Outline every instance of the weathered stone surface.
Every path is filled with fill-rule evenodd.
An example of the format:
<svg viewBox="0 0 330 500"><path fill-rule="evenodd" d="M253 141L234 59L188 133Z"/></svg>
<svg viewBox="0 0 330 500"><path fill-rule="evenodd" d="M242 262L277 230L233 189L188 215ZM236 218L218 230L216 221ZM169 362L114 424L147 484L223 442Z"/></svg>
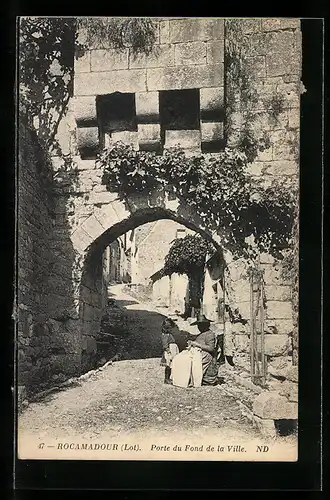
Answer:
<svg viewBox="0 0 330 500"><path fill-rule="evenodd" d="M139 148L138 132L128 131L119 131L117 132L113 132L111 135L111 139L115 142L121 142L127 145L130 145L136 150L140 149Z"/></svg>
<svg viewBox="0 0 330 500"><path fill-rule="evenodd" d="M266 165L264 161L255 161L247 166L248 173L252 176L258 177L263 176L266 168Z"/></svg>
<svg viewBox="0 0 330 500"><path fill-rule="evenodd" d="M282 285L274 286L276 285L266 285L265 288L265 292L266 300L273 301L289 301L291 298L291 288L290 286Z"/></svg>
<svg viewBox="0 0 330 500"><path fill-rule="evenodd" d="M158 68L163 67L174 66L175 63L174 46L169 44L162 45L155 45L152 52L148 55L144 54L140 54L136 55L130 52L129 63L129 68Z"/></svg>
<svg viewBox="0 0 330 500"><path fill-rule="evenodd" d="M129 70L118 70L102 72L94 72L76 75L75 80L75 86L74 91L76 96L85 96L106 94L118 91L123 92L136 92L147 91L146 82L146 70L142 69L134 69Z"/></svg>
<svg viewBox="0 0 330 500"><path fill-rule="evenodd" d="M274 76L278 76L293 72L296 66L291 67L295 56L295 50L294 41L295 43L294 33L282 31L268 34L267 41L268 52L266 60L266 65L267 75L272 77Z"/></svg>
<svg viewBox="0 0 330 500"><path fill-rule="evenodd" d="M299 128L300 126L300 116L299 109L295 108L288 111L288 123L290 128Z"/></svg>
<svg viewBox="0 0 330 500"><path fill-rule="evenodd" d="M274 420L270 419L261 418L257 416L254 415L254 416L253 420L256 426L263 437L268 438L273 438L277 436Z"/></svg>
<svg viewBox="0 0 330 500"><path fill-rule="evenodd" d="M171 148L179 146L185 149L196 148L200 147L201 141L201 135L199 130L167 130L165 134L165 148Z"/></svg>
<svg viewBox="0 0 330 500"><path fill-rule="evenodd" d="M279 370L284 373L284 371L288 370L292 365L291 357L289 356L281 356L279 357L270 357L269 356L267 365L269 373L272 375L272 369L274 372L276 376Z"/></svg>
<svg viewBox="0 0 330 500"><path fill-rule="evenodd" d="M263 31L276 31L280 29L281 27L281 20L279 19L262 19L261 22Z"/></svg>
<svg viewBox="0 0 330 500"><path fill-rule="evenodd" d="M234 341L235 347L238 351L243 352L248 352L250 347L250 340L249 335L245 334L236 334L234 337Z"/></svg>
<svg viewBox="0 0 330 500"><path fill-rule="evenodd" d="M297 78L295 81L296 82L286 83L279 82L277 85L277 92L281 95L283 95L284 99L283 105L285 109L289 109L294 110L294 108L299 108L294 111L299 115L300 96L301 94L301 85Z"/></svg>
<svg viewBox="0 0 330 500"><path fill-rule="evenodd" d="M170 20L170 40L172 43L193 41L198 40L209 40L219 38L223 38L224 34L224 23L223 19L190 19L184 19Z"/></svg>
<svg viewBox="0 0 330 500"><path fill-rule="evenodd" d="M295 19L281 19L281 29L299 29L301 24L301 22L299 18Z"/></svg>
<svg viewBox="0 0 330 500"><path fill-rule="evenodd" d="M243 279L243 280L247 278L247 266L243 259L236 259L238 260L233 260L228 266L229 274L230 272L230 277L231 281L235 281Z"/></svg>
<svg viewBox="0 0 330 500"><path fill-rule="evenodd" d="M222 63L217 65L196 65L152 69L147 69L147 84L148 90L172 90L185 88L214 87L218 87L223 85L224 72Z"/></svg>
<svg viewBox="0 0 330 500"><path fill-rule="evenodd" d="M297 161L299 156L299 144L297 134L297 129L293 130L290 130L290 132L285 134L279 134L279 138L277 138L277 142L274 142L273 151L273 156L274 160L293 160ZM297 175L297 169L296 167L295 175ZM276 176L276 169L274 173ZM276 134L276 132L273 133Z"/></svg>
<svg viewBox="0 0 330 500"><path fill-rule="evenodd" d="M264 173L270 175L276 176L278 177L283 176L287 176L298 175L298 164L294 161L289 161L273 161L265 164ZM287 157L292 157L291 149L289 147L287 150ZM285 154L283 145L280 149L281 151L281 155ZM277 148L273 156L277 156L276 154Z"/></svg>
<svg viewBox="0 0 330 500"><path fill-rule="evenodd" d="M98 220L95 215L91 215L81 226L81 230L82 229L94 240L100 236L104 231L104 229Z"/></svg>
<svg viewBox="0 0 330 500"><path fill-rule="evenodd" d="M196 41L194 42L179 43L174 45L175 49L175 64L179 66L183 65L198 64L206 64L206 50L207 48L205 42ZM219 62L224 62L222 61L216 61Z"/></svg>
<svg viewBox="0 0 330 500"><path fill-rule="evenodd" d="M91 159L83 159L79 158L79 160L77 164L77 170L92 170L96 168L94 159L90 160Z"/></svg>
<svg viewBox="0 0 330 500"><path fill-rule="evenodd" d="M266 40L264 34L260 33L253 33L249 35L248 35L246 40L247 44L246 48L246 52L250 57L255 56L262 55L266 55L267 53L267 49Z"/></svg>
<svg viewBox="0 0 330 500"><path fill-rule="evenodd" d="M221 115L224 110L224 87L220 87L216 88L200 88L200 110L202 119L206 119Z"/></svg>
<svg viewBox="0 0 330 500"><path fill-rule="evenodd" d="M272 319L272 318L277 319L291 319L292 317L292 305L290 301L267 300L267 304L266 317Z"/></svg>
<svg viewBox="0 0 330 500"><path fill-rule="evenodd" d="M207 63L212 65L222 63L224 62L224 40L216 40L218 41L213 41L207 42L206 47L207 45Z"/></svg>
<svg viewBox="0 0 330 500"><path fill-rule="evenodd" d="M87 205L105 205L110 203L119 196L115 193L113 193L108 191L106 192L92 192L86 202Z"/></svg>
<svg viewBox="0 0 330 500"><path fill-rule="evenodd" d="M90 51L88 51L82 56L80 56L77 60L75 57L74 64L74 70L75 74L90 72L91 70L91 56Z"/></svg>
<svg viewBox="0 0 330 500"><path fill-rule="evenodd" d="M267 356L281 356L286 355L289 351L291 347L291 343L289 335L277 334L265 334L264 338L265 342L264 347L264 351ZM260 348L260 340L259 343L259 350Z"/></svg>
<svg viewBox="0 0 330 500"><path fill-rule="evenodd" d="M249 319L251 311L250 310L250 301L245 301L247 302L241 301L237 301L236 303L235 301L235 306L238 308L239 312L244 319Z"/></svg>
<svg viewBox="0 0 330 500"><path fill-rule="evenodd" d="M95 338L91 337L87 337L86 340L86 352L89 353L96 352L97 348L96 342Z"/></svg>
<svg viewBox="0 0 330 500"><path fill-rule="evenodd" d="M91 50L91 71L95 72L99 72L115 70L128 69L129 52L128 48L126 48L121 50L107 49Z"/></svg>
<svg viewBox="0 0 330 500"><path fill-rule="evenodd" d="M169 20L161 20L159 23L159 38L160 44L166 44L170 42L170 34L169 30L170 30L169 26L170 22Z"/></svg>
<svg viewBox="0 0 330 500"><path fill-rule="evenodd" d="M139 123L145 123L149 124L154 122L158 124L159 120L159 92L140 92L136 94L135 98L136 104L136 113Z"/></svg>
<svg viewBox="0 0 330 500"><path fill-rule="evenodd" d="M258 32L260 32L261 28L261 20L259 19L245 19L241 21L242 23L242 29L243 33L248 34Z"/></svg>
<svg viewBox="0 0 330 500"><path fill-rule="evenodd" d="M261 253L260 254L260 263L261 265L266 264L274 264L275 262L275 258L271 255L267 253L263 252Z"/></svg>
<svg viewBox="0 0 330 500"><path fill-rule="evenodd" d="M233 286L233 290L235 297L235 299L239 302L248 302L250 299L250 284L248 280L241 279L237 281L236 281Z"/></svg>
<svg viewBox="0 0 330 500"><path fill-rule="evenodd" d="M201 122L200 127L201 125L201 138L202 142L209 142L218 141L223 139L224 133L223 123L221 122Z"/></svg>
<svg viewBox="0 0 330 500"><path fill-rule="evenodd" d="M281 269L280 265L263 264L264 272L264 279L266 284L267 282L267 285L279 285L286 284L283 276L282 275Z"/></svg>
<svg viewBox="0 0 330 500"><path fill-rule="evenodd" d="M289 392L287 396L290 403L291 402L298 403L299 397L298 385L294 385L296 386L293 386L291 391Z"/></svg>
<svg viewBox="0 0 330 500"><path fill-rule="evenodd" d="M269 148L262 150L264 151L259 151L257 156L256 160L260 162L267 162L272 160L273 156L273 148L271 145ZM266 170L266 168L264 171L265 174Z"/></svg>
<svg viewBox="0 0 330 500"><path fill-rule="evenodd" d="M138 124L138 138L139 146L141 150L155 150L159 149L161 140L160 128L160 124Z"/></svg>
<svg viewBox="0 0 330 500"><path fill-rule="evenodd" d="M113 226L118 220L117 214L116 213L112 207L110 203L106 208L96 210L95 212L95 216L104 229L106 230Z"/></svg>
<svg viewBox="0 0 330 500"><path fill-rule="evenodd" d="M246 58L246 66L248 71L253 75L258 78L267 76L266 75L266 57L262 55L259 56L251 57Z"/></svg>
<svg viewBox="0 0 330 500"><path fill-rule="evenodd" d="M73 233L71 239L72 243L74 247L77 251L85 251L86 248L91 244L93 240L91 236L86 233L83 229L79 228L77 228Z"/></svg>
<svg viewBox="0 0 330 500"><path fill-rule="evenodd" d="M281 383L281 387L279 393L280 395L284 396L289 400L287 401L298 403L298 384L294 382L286 381L285 381Z"/></svg>
<svg viewBox="0 0 330 500"><path fill-rule="evenodd" d="M85 128L78 128L78 145L79 149L85 149L83 148L91 149L95 149L98 147L99 141L99 135L98 128L96 127L87 127Z"/></svg>
<svg viewBox="0 0 330 500"><path fill-rule="evenodd" d="M277 31L283 29L298 29L300 26L300 19L264 19L260 22L262 22L262 29L265 31Z"/></svg>
<svg viewBox="0 0 330 500"><path fill-rule="evenodd" d="M115 200L113 202L112 200L111 206L114 210L117 215L118 221L119 222L124 220L130 217L131 214L130 213L126 207L124 202L123 201Z"/></svg>
<svg viewBox="0 0 330 500"><path fill-rule="evenodd" d="M294 382L298 382L298 374L299 376L298 366L292 366L287 370L286 375L287 380L293 381Z"/></svg>
<svg viewBox="0 0 330 500"><path fill-rule="evenodd" d="M255 415L263 419L282 420L294 420L298 418L298 405L295 403L288 402L287 398L279 395L275 392L261 393L255 400L253 404L253 411Z"/></svg>

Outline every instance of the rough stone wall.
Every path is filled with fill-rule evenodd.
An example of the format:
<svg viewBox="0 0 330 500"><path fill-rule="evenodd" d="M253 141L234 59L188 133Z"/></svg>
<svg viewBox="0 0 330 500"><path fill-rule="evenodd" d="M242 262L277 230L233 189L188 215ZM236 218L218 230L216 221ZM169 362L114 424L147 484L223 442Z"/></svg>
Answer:
<svg viewBox="0 0 330 500"><path fill-rule="evenodd" d="M50 194L51 182L51 171L39 161L36 137L30 133L28 126L21 122L20 127L19 170L18 195L19 199L18 216L18 223L19 233L23 236L18 238L17 261L18 294L17 298L18 306L18 360L19 364L18 383L25 386L36 385L45 377L50 377L48 359L51 349L51 333L47 324L48 316L48 294L47 285L49 273L50 257L50 241L49 236L53 230L52 218L53 206L52 198Z"/></svg>
<svg viewBox="0 0 330 500"><path fill-rule="evenodd" d="M161 307L170 307L170 280L169 276L164 276L153 283L152 290L152 298L153 302Z"/></svg>
<svg viewBox="0 0 330 500"><path fill-rule="evenodd" d="M226 21L226 43L225 54L230 60L229 68L225 75L227 91L226 97L230 112L227 124L228 142L233 146L239 143L246 132L246 122L249 126L248 134L256 141L264 141L264 148L258 152L250 166L250 174L268 186L275 179L280 182L289 184L299 181L299 152L300 96L304 90L301 80L301 40L300 21L296 19L251 19L239 21ZM266 305L265 312L265 350L268 366L268 382L277 385L276 379L272 382L273 376L286 378L286 373L297 360L297 349L298 339L296 307L293 294L295 283L285 275L281 263L265 254L260 257L260 266L264 273ZM231 282L228 286L232 304L238 307L240 312L244 318L250 319L250 287L247 277L247 267L244 261L229 262L228 268ZM250 347L250 327L235 323L233 327L233 341L238 358L242 355L242 365L249 369L248 362L243 360ZM274 416L270 417L271 411L261 412L260 407L256 413L263 418L297 418L296 399L289 399L292 403L288 403L295 417L279 416L282 411L273 411ZM239 66L235 60L235 49L242 49L244 53ZM293 398L297 397L297 389L291 387L296 381L290 381L291 392L296 394ZM239 85L244 80L245 86ZM298 273L298 266L294 271Z"/></svg>
<svg viewBox="0 0 330 500"><path fill-rule="evenodd" d="M119 131L114 133L113 137L133 144L140 149L159 149L161 141L160 110L159 91L166 91L188 89L200 89L200 127L196 130L172 130L166 131L165 143L170 146L179 142L186 145L187 149L200 150L202 145L209 145L223 140L224 46L224 23L223 19L164 18L155 20L157 36L156 43L150 55L134 55L130 46L120 51L109 48L103 40L103 48L97 46L93 47L77 60L75 65L74 104L78 130L78 145L81 151L86 147L95 151L99 144L99 126L97 104L97 96L107 95L116 92L135 93L135 108L137 119L137 131ZM86 33L80 32L80 36L83 41Z"/></svg>
<svg viewBox="0 0 330 500"><path fill-rule="evenodd" d="M153 226L151 230L143 240L139 243L136 258L138 271L137 282L143 283L147 283L151 275L158 271L163 267L165 258L170 248L172 243L176 238L177 230L182 228L183 226L171 220L158 220ZM187 228L187 234L189 231Z"/></svg>
<svg viewBox="0 0 330 500"><path fill-rule="evenodd" d="M82 329L82 342L81 349L82 353L81 366L81 371L87 371L93 367L95 362L95 358L97 351L97 340L100 334L100 326L101 320L106 308L107 302L107 274L105 257L97 253L91 255L86 266L82 279L80 301L80 314Z"/></svg>
<svg viewBox="0 0 330 500"><path fill-rule="evenodd" d="M115 92L134 92L137 127L135 138L122 132L115 137L132 142L141 149L153 149L160 142L159 91L200 88L200 130L175 131L167 137L168 146L179 141L189 151L200 151L202 145L224 138L224 117L228 144L233 145L238 142L247 122L255 138L265 140L265 147L254 159L250 167L252 175L266 183L275 178L285 181L298 176L298 147L301 56L299 20L239 20L239 35L229 20L213 19L159 19L156 51L148 57L133 58L130 47L117 54L110 48L94 47L76 62L74 94L65 123L60 128L59 133L67 144L61 148L70 153L72 160L70 168L66 169L63 161L53 157L56 224L50 234L56 257L53 263L57 275L49 286L49 315L64 360L69 360L68 367L80 366L82 335L85 325L81 304L85 303L91 308L86 334L90 337L88 349L92 355L96 330L92 311L96 304L91 297L97 290L97 284L90 282L86 261L89 246L112 226L127 220L139 207L139 201L134 201L130 208L119 200L116 193L109 193L101 183L102 172L95 165L95 158L100 136L96 97ZM293 321L290 300L290 284L284 281L279 265L265 255L261 263L265 270L269 339L273 358L289 354L293 346ZM249 319L249 287L246 275L246 263L239 261L229 262L228 267L230 278L228 292L230 304L238 306L242 315ZM244 53L244 71L248 74L249 92L240 86L230 69L228 48L233 37L239 50ZM236 325L235 337L236 353L249 351L249 330ZM142 200L141 206L168 206L164 200ZM92 157L83 159L79 153L86 147L93 152ZM65 373L55 359L51 364L58 373ZM187 211L187 220L194 220Z"/></svg>
<svg viewBox="0 0 330 500"><path fill-rule="evenodd" d="M137 134L145 138L146 126L153 130L153 141L158 134L159 114L159 100L158 91L200 87L201 136L210 125L210 112L225 110L226 132L228 145L235 146L245 132L244 124L249 123L249 130L256 142L264 141L264 148L255 156L249 170L255 178L269 184L273 178L287 182L298 176L299 110L301 87L301 37L299 20L261 19L238 20L204 19L160 19L159 24L159 38L153 55L134 58L129 47L120 53L115 53L112 49L93 47L76 65L74 111L78 129L77 136L78 150L84 143L84 137L100 137L96 129L93 133L90 128L92 121L97 129L96 96L117 91L135 93L138 124ZM290 284L284 280L279 263L274 261L268 256L264 256L261 265L265 271L268 329L280 335L285 346L290 344L288 351L292 348L293 319L292 314ZM113 203L114 197L100 185L100 174L95 168L93 160L78 160L80 189L84 193L80 202L76 203L74 224L77 228L94 213L95 207ZM228 262L230 278L230 302L237 307L244 318L249 318L250 312L249 285L246 274L246 263L242 261ZM172 140L180 141L187 150L191 146L189 141L196 143L196 137L176 130L177 136ZM248 334L243 328L237 340L238 350L247 346ZM238 76L230 69L233 61L232 46L237 49L236 60L241 65ZM137 146L143 148L144 140L137 139Z"/></svg>
<svg viewBox="0 0 330 500"><path fill-rule="evenodd" d="M251 175L268 185L275 179L286 184L299 179L299 138L300 116L300 96L303 88L301 80L301 40L300 21L296 19L251 19L236 21L226 21L226 40L225 57L230 58L230 64L226 73L227 101L231 113L227 120L228 143L234 146L239 142L246 130L243 124L249 122L249 132L256 141L265 140L265 147L256 156L250 167ZM287 281L283 275L280 263L264 254L261 258L261 266L264 270L265 290L267 301L266 317L272 330L285 336L293 333L293 315L291 297L292 283ZM237 306L244 317L249 317L249 285L246 279L246 267L244 262L231 262L229 266ZM240 62L240 67L235 66L235 56L241 56L240 50L244 52Z"/></svg>
<svg viewBox="0 0 330 500"><path fill-rule="evenodd" d="M72 305L72 286L70 262L72 258L73 250L65 218L56 222L58 203L55 196L56 188L50 161L41 149L31 125L21 120L19 132L18 203L17 281L18 329L17 347L18 351L18 384L24 386L28 394L57 381L65 378L67 373L74 368L77 348L66 327L66 321Z"/></svg>

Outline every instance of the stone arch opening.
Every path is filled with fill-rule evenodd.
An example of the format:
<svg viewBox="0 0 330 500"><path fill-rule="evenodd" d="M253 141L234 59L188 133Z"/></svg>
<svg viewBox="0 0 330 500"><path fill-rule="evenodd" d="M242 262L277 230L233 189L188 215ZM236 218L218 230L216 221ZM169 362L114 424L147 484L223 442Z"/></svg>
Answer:
<svg viewBox="0 0 330 500"><path fill-rule="evenodd" d="M104 270L107 266L103 259L108 245L115 241L121 236L147 223L163 220L171 220L199 234L212 243L216 250L223 256L223 250L219 243L212 233L202 226L192 217L186 217L174 211L164 207L155 206L136 209L120 220L117 220L93 239L83 253L83 262L79 293L79 317L81 336L81 352L82 372L90 369L97 355L97 344L96 339L99 333L101 321L108 301L107 282L104 276ZM104 228L105 223L103 218L102 223Z"/></svg>

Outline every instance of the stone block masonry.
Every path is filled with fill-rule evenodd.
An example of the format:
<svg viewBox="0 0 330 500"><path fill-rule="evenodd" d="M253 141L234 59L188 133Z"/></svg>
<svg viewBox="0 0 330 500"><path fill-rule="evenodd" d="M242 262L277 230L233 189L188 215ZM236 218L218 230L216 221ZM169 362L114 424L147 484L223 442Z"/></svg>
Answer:
<svg viewBox="0 0 330 500"><path fill-rule="evenodd" d="M280 420L296 420L298 417L298 407L297 403L291 402L287 400L284 396L281 396L275 392L270 392L266 393L263 393L258 396L254 402L253 408L254 414L261 418L265 419Z"/></svg>
<svg viewBox="0 0 330 500"><path fill-rule="evenodd" d="M210 149L222 149L224 145L223 139L224 49L224 21L220 19L156 19L156 42L150 54L135 54L130 46L119 50L104 47L92 46L85 55L78 59L75 66L74 91L76 103L76 118L79 129L78 138L78 146L84 158L95 157L99 139L95 127L96 111L95 102L97 97L118 92L135 94L137 123L148 125L148 127L140 127L135 141L140 149L158 151L161 147L161 135L152 124L159 125L159 111L158 92L165 91L191 89L199 89L201 94L201 102L203 133L202 145ZM204 88L208 91L203 95ZM82 131L79 127L85 127Z"/></svg>
<svg viewBox="0 0 330 500"><path fill-rule="evenodd" d="M244 124L248 123L257 140L268 137L267 147L259 153L250 167L251 175L268 184L277 179L287 182L298 175L298 155L301 54L300 28L297 20L270 20L248 19L239 21L242 35L235 40L243 52L249 77L251 102L247 101L238 88L228 65L228 39L231 35L232 20L189 18L161 18L158 22L156 46L149 56L135 56L129 46L118 52L109 47L93 47L75 63L73 111L75 119L73 135L77 149L70 151L75 159L75 169L64 173L59 161L53 165L56 175L53 179L50 167L47 181L43 176L47 169L29 149L21 153L19 225L21 234L18 247L19 267L19 328L18 341L20 365L19 384L33 390L39 386L67 376L71 372L87 369L93 361L97 344L97 334L105 298L101 268L97 276L86 257L91 245L110 233L113 226L130 227L125 225L142 208L159 209L159 201L143 199L140 206L136 200L131 200L130 210L118 198L118 193L109 193L101 183L102 174L95 164L96 151L109 137L133 142L135 148L158 151L165 137L168 147L180 141L188 152L200 152L206 145L224 142L233 147L244 131ZM283 279L280 266L265 257L262 262L265 280L267 337L267 355L273 365L290 355L293 326L291 285ZM196 95L197 123L185 129L165 128L161 105L163 96L177 90ZM228 262L229 275L228 294L230 305L238 308L244 319L250 320L249 285L244 261ZM119 123L120 118L109 116L110 123L100 125L100 102L106 104L109 93L124 93L134 111L125 122L129 129L113 130L113 123ZM249 352L249 325L233 333L236 352ZM265 412L263 405L258 418L269 420L274 418ZM183 216L190 220L191 210L185 207ZM23 143L31 141L23 132ZM166 209L173 210L164 198ZM291 400L296 395L290 391Z"/></svg>
<svg viewBox="0 0 330 500"><path fill-rule="evenodd" d="M57 203L53 193L54 180L51 165L45 158L39 146L35 133L22 121L20 125L18 192L19 199L18 222L18 244L17 251L18 265L17 312L18 384L24 387L27 395L50 385L55 381L75 373L80 369L79 361L80 353L76 343L77 337L68 335L65 318L69 316L73 305L72 283L71 279L73 252L69 229L66 225L66 218L61 219L61 225L56 225L57 210L63 212L63 207Z"/></svg>
<svg viewBox="0 0 330 500"><path fill-rule="evenodd" d="M300 101L303 85L302 80L302 53L300 19L250 19L248 20L225 20L225 61L231 47L236 46L243 57L238 56L239 72L245 77L250 99L245 99L244 92L237 83L235 73L227 66L225 77L230 114L227 118L227 145L235 147L244 137L247 122L251 136L257 145L265 141L267 147L259 151L250 167L250 174L258 179L266 186L282 181L299 184L299 149ZM266 261L263 265L267 306L267 319L274 321L277 333L298 335L293 326L298 321L293 312L293 296L290 284L284 280L280 266ZM293 357L297 358L297 350L294 346ZM297 346L296 337L292 345ZM245 302L246 313L249 306ZM235 48L232 55L235 59Z"/></svg>

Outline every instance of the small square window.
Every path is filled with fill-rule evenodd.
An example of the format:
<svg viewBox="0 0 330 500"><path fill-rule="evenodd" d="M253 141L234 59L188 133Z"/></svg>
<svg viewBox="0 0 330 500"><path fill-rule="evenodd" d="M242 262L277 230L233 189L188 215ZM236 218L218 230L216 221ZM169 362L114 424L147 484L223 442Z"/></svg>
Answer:
<svg viewBox="0 0 330 500"><path fill-rule="evenodd" d="M137 132L137 123L135 101L135 93L123 93L117 92L112 94L106 95L98 96L96 101L98 118L101 135L103 138L105 134L110 134L114 132L126 131Z"/></svg>
<svg viewBox="0 0 330 500"><path fill-rule="evenodd" d="M198 130L200 126L200 106L199 89L187 89L183 90L159 91L159 103L161 128L165 130Z"/></svg>

